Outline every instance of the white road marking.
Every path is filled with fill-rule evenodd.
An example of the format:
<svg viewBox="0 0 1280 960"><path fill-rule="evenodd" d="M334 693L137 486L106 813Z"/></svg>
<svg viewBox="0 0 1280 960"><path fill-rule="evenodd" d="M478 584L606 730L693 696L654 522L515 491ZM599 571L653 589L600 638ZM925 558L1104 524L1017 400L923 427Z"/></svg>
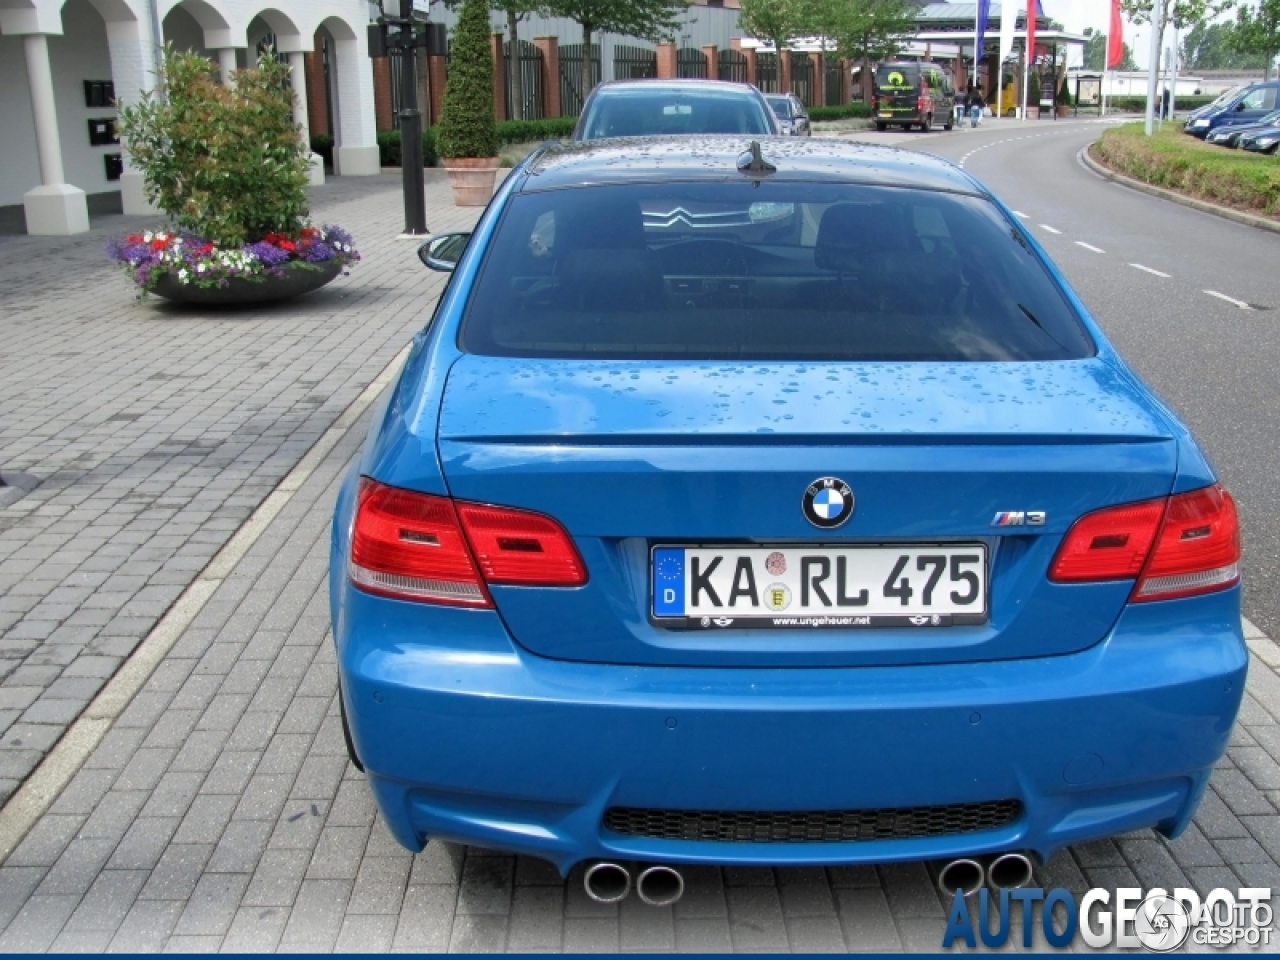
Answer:
<svg viewBox="0 0 1280 960"><path fill-rule="evenodd" d="M1128 264L1132 267L1156 276L1164 278L1170 278L1171 275L1137 263Z"/></svg>
<svg viewBox="0 0 1280 960"><path fill-rule="evenodd" d="M1022 219L1029 219L1029 215L1020 211L1014 210L1012 212L1018 217Z"/></svg>
<svg viewBox="0 0 1280 960"><path fill-rule="evenodd" d="M1102 254L1106 252L1104 250L1088 243L1081 241L1075 241L1076 245L1095 253Z"/></svg>
<svg viewBox="0 0 1280 960"><path fill-rule="evenodd" d="M1234 298L1219 292L1212 290L1204 290L1203 292L1211 296L1227 302L1243 310L1253 310L1252 306L1246 302Z"/></svg>
<svg viewBox="0 0 1280 960"><path fill-rule="evenodd" d="M1040 227L1051 234L1060 235L1061 231L1057 229L1045 224L1041 224Z"/></svg>

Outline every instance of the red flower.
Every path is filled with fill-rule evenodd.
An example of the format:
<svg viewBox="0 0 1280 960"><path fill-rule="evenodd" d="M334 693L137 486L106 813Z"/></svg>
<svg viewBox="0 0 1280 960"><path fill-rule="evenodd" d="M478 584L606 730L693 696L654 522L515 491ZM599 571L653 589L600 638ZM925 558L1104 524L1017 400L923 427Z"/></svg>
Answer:
<svg viewBox="0 0 1280 960"><path fill-rule="evenodd" d="M301 232L302 237L309 240L319 235L319 230L313 227L304 227Z"/></svg>
<svg viewBox="0 0 1280 960"><path fill-rule="evenodd" d="M281 249L291 253L296 251L297 245L292 241L286 239L282 239L278 242L277 246Z"/></svg>
<svg viewBox="0 0 1280 960"><path fill-rule="evenodd" d="M164 249L166 245L166 241L158 238L155 238L150 245L152 250L158 251Z"/></svg>
<svg viewBox="0 0 1280 960"><path fill-rule="evenodd" d="M131 234L126 237L126 243L131 244L138 244L144 242L142 234Z"/></svg>

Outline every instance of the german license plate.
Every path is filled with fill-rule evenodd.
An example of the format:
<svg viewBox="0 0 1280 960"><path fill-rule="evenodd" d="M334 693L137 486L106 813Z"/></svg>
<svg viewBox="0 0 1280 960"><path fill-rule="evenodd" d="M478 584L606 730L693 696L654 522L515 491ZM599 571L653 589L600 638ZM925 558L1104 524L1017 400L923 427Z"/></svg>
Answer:
<svg viewBox="0 0 1280 960"><path fill-rule="evenodd" d="M890 111L882 111L879 115L883 118L888 118L893 116L893 113Z"/></svg>
<svg viewBox="0 0 1280 960"><path fill-rule="evenodd" d="M651 555L652 617L664 626L691 628L774 628L935 627L986 622L988 610L987 548L983 543L906 545L733 547L725 546L655 546Z"/></svg>

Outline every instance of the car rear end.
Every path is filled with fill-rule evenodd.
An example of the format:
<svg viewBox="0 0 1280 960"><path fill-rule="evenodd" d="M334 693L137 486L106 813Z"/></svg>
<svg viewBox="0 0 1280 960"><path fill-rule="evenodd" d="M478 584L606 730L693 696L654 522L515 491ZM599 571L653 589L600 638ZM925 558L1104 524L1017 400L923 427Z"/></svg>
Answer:
<svg viewBox="0 0 1280 960"><path fill-rule="evenodd" d="M332 600L342 693L354 743L390 829L412 850L434 836L545 857L564 869L593 857L686 863L798 864L880 862L1022 849L1045 855L1063 845L1151 825L1174 835L1187 824L1230 730L1244 684L1235 510L1185 431L1109 350L1026 232L958 173L946 189L736 176L730 150L714 183L686 168L654 182L565 189L622 160L555 181L556 156L513 180L490 208L340 498L334 523ZM946 282L899 285L893 272L908 258Z"/></svg>
<svg viewBox="0 0 1280 960"><path fill-rule="evenodd" d="M927 96L921 82L919 65L912 63L884 63L877 66L873 93L872 114L877 126L900 125L907 129L924 122L928 111Z"/></svg>

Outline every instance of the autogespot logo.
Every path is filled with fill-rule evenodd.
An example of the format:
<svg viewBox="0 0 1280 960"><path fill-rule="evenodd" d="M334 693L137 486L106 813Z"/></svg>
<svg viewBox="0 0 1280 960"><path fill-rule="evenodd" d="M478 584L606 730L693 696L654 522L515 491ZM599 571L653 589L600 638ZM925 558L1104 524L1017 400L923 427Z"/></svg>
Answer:
<svg viewBox="0 0 1280 960"><path fill-rule="evenodd" d="M1042 888L1027 887L999 890L999 899L993 911L992 895L985 887L972 902L956 891L941 946L949 950L958 939L972 949L980 944L994 950L1003 947L1009 939L1012 914L1020 909L1023 947L1032 947L1037 914L1044 940L1055 949L1067 949L1078 939L1094 949L1141 948L1158 953L1171 952L1189 943L1199 947L1231 948L1265 946L1271 944L1273 913L1270 888L1241 888L1234 894L1224 888L1213 889L1202 902L1196 891L1177 887L1171 893L1158 888L1147 891L1137 888L1091 889L1077 902L1073 893L1059 887L1047 892Z"/></svg>

